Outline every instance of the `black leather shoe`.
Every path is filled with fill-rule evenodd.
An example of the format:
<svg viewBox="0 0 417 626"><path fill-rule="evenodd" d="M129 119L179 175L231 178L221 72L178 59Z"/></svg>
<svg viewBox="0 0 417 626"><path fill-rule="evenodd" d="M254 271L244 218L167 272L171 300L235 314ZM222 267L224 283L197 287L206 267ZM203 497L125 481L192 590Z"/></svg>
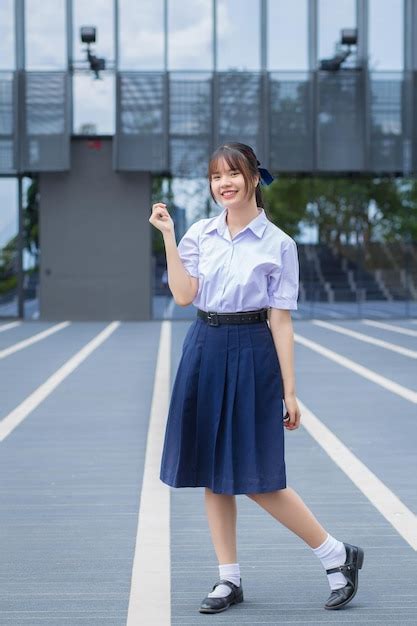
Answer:
<svg viewBox="0 0 417 626"><path fill-rule="evenodd" d="M348 581L344 587L332 591L324 607L327 609L337 609L341 608L350 602L356 594L358 586L358 570L362 568L364 557L364 551L360 548L344 542L346 553L345 565L325 570L327 574L338 572L342 572Z"/></svg>
<svg viewBox="0 0 417 626"><path fill-rule="evenodd" d="M226 610L230 605L239 603L243 601L243 592L241 578L239 587L229 580L220 580L214 585L212 591L220 584L224 584L229 586L231 590L231 593L224 597L212 597L206 596L200 605L199 612L204 613L217 613Z"/></svg>

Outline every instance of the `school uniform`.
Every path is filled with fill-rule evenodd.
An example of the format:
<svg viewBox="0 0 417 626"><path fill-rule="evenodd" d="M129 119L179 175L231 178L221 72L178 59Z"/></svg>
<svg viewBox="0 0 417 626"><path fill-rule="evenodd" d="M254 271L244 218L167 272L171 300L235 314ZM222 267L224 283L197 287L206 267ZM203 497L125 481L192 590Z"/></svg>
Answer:
<svg viewBox="0 0 417 626"><path fill-rule="evenodd" d="M233 494L266 492L286 488L283 412L283 390L279 360L267 321L253 323L212 325L197 316L190 326L185 337L171 395L160 468L160 480L173 487L209 487L216 493ZM232 238L226 222L227 207L218 216L199 220L191 225L178 244L179 255L186 270L193 276L199 278L199 289L192 305L204 312L230 313L274 308L296 310L299 285L299 269L297 247L293 239L269 220L263 210L244 228Z"/></svg>

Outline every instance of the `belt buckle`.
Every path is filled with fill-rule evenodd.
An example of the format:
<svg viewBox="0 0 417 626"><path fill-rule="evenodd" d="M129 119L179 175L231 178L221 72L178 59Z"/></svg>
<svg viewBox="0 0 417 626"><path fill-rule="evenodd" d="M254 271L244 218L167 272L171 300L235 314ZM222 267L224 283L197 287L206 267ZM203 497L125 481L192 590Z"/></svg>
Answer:
<svg viewBox="0 0 417 626"><path fill-rule="evenodd" d="M219 324L217 314L216 312L208 312L207 316L208 324L212 326L219 326ZM213 318L215 321L212 322Z"/></svg>

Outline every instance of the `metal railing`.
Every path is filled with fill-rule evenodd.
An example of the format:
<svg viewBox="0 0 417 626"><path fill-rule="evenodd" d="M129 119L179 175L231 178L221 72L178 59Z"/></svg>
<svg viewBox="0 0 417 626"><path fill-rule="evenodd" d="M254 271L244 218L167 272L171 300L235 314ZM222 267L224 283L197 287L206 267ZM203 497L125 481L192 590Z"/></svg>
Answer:
<svg viewBox="0 0 417 626"><path fill-rule="evenodd" d="M203 176L211 149L224 140L238 140L252 145L264 164L274 172L325 173L362 172L384 174L409 174L417 171L417 121L413 113L417 103L416 76L414 72L368 72L364 70L342 70L338 72L283 72L119 71L116 76L116 132L114 140L114 168L121 170L142 170L154 172L169 172L174 176ZM69 149L72 101L72 81L68 72L9 72L0 72L0 173L7 174L30 171L54 171L70 168Z"/></svg>

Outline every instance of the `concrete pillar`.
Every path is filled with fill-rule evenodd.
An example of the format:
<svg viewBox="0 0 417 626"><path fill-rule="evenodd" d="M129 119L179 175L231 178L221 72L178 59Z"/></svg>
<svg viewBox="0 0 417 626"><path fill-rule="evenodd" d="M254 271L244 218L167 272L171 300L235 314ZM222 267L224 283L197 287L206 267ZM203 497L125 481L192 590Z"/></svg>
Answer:
<svg viewBox="0 0 417 626"><path fill-rule="evenodd" d="M151 227L148 220L151 213L151 175L147 172L115 172L112 167L112 138L73 138L71 144L71 171L40 174L40 214L39 218L41 255L40 262L40 320L148 320L152 318Z"/></svg>

